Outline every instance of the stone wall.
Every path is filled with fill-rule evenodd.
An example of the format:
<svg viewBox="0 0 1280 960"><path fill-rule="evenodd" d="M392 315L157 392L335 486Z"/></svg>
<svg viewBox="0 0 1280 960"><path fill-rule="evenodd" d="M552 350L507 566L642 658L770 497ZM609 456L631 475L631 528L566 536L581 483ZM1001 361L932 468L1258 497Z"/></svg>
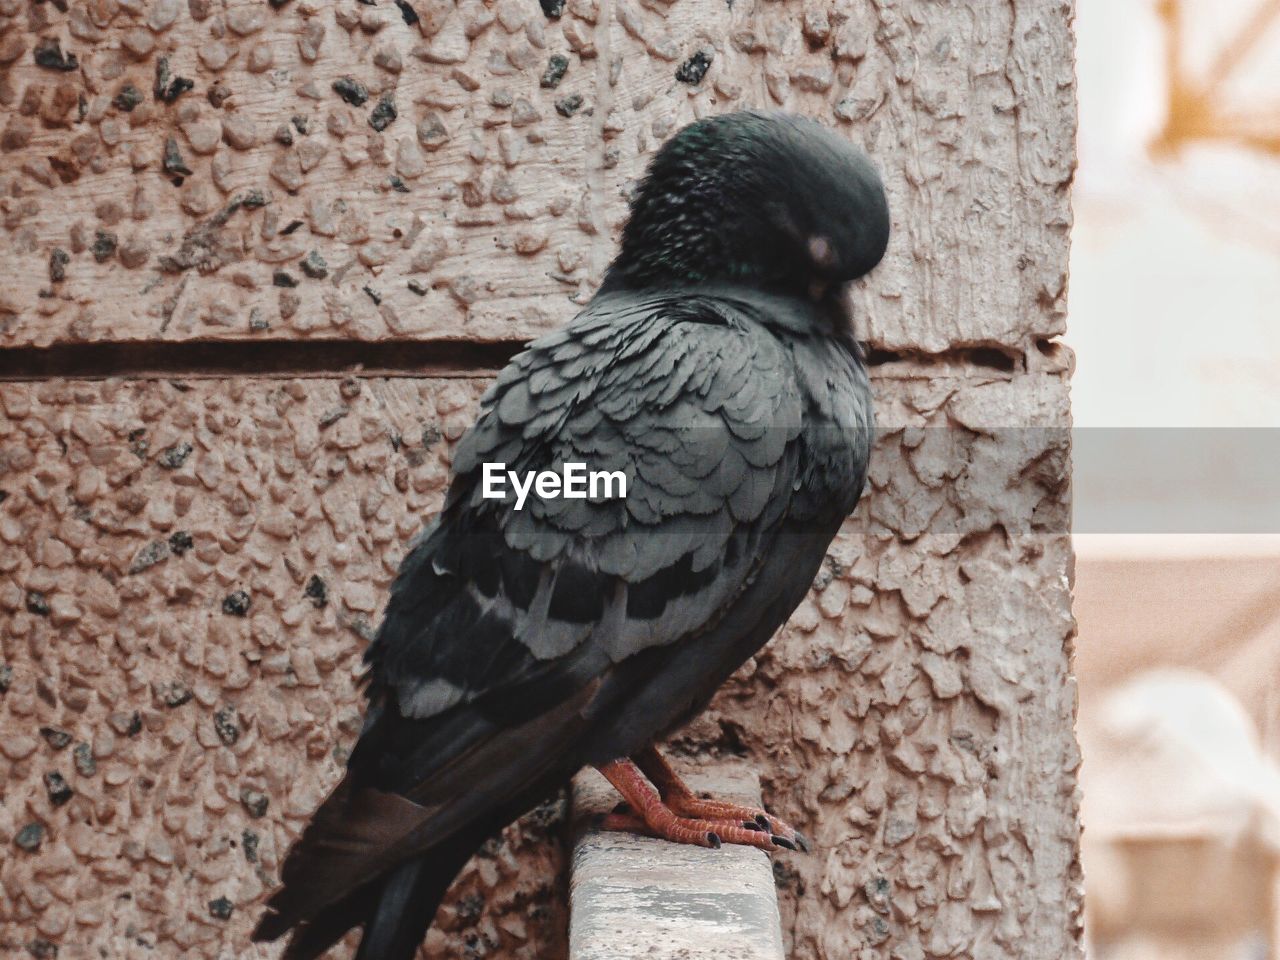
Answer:
<svg viewBox="0 0 1280 960"><path fill-rule="evenodd" d="M578 0L220 3L214 0L0 2L0 374L0 541L0 947L45 956L277 956L244 940L283 851L337 775L358 723L358 658L405 543L441 499L451 443L467 425L483 378L517 342L566 320L591 293L611 253L630 185L660 141L692 117L745 106L782 107L818 116L866 147L884 173L895 217L890 255L855 294L860 329L872 346L882 433L870 498L834 547L826 571L785 632L732 682L681 744L753 755L772 804L818 840L818 853L775 859L793 957L1075 956L1079 908L1065 446L1058 428L1068 421L1063 325L1074 107L1069 4ZM560 809L552 803L484 851L463 876L425 955L554 958L563 948ZM450 341L493 345L463 354Z"/></svg>
<svg viewBox="0 0 1280 960"><path fill-rule="evenodd" d="M130 956L147 947L163 957L241 955L264 892L274 885L284 851L336 779L360 725L362 700L353 681L405 543L443 500L449 448L471 421L480 380L351 378L346 379L63 381L0 384L4 429L1 609L7 690L0 698L0 772L6 785L0 818L5 855L0 871L0 948L54 943L65 957ZM551 806L477 860L443 921L457 932L452 956L472 937L524 946L509 956L554 956L564 938L556 809Z"/></svg>

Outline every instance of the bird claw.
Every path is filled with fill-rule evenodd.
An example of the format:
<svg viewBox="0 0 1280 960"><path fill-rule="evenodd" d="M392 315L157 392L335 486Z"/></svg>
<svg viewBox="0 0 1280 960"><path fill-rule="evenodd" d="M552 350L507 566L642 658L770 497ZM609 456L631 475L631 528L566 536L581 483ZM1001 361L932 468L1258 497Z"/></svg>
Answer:
<svg viewBox="0 0 1280 960"><path fill-rule="evenodd" d="M600 814L593 822L598 829L613 832L624 832L676 842L702 846L719 850L724 843L755 846L765 850L772 850L787 843L777 844L767 831L759 831L753 823L750 827L732 822L687 819L671 815L651 824L633 814Z"/></svg>
<svg viewBox="0 0 1280 960"><path fill-rule="evenodd" d="M784 821L761 810L716 800L691 795L687 797L671 796L667 802L672 812L681 817L709 821L739 821L744 830L769 835L774 847L795 851L808 852L813 848L808 838Z"/></svg>
<svg viewBox="0 0 1280 960"><path fill-rule="evenodd" d="M783 849L809 851L809 840L786 823L761 809L700 796L689 789L659 754L651 748L642 756L649 768L647 778L633 760L624 758L597 768L623 796L623 801L601 820L601 828L625 831L717 849L724 843L754 846L767 851Z"/></svg>

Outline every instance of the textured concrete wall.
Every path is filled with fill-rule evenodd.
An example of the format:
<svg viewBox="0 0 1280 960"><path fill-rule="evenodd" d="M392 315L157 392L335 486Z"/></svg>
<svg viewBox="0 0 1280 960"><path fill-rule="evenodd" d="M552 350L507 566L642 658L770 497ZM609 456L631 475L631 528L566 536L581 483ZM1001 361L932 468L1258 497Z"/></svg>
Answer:
<svg viewBox="0 0 1280 960"><path fill-rule="evenodd" d="M872 494L789 629L730 686L684 740L703 749L751 750L772 803L820 843L819 853L776 859L793 957L1074 956L1078 898L1064 439L1054 431L1001 429L1067 422L1066 360L1061 349L1074 122L1069 3L554 0L221 3L216 0L0 0L0 365L58 370L75 344L78 372L164 369L166 377L0 384L0 747L0 946L47 956L274 956L244 940L282 851L336 774L355 731L357 658L405 542L442 494L449 445L471 416L476 380L332 374L374 340L517 340L566 320L592 290L610 254L629 186L656 144L694 115L746 106L786 107L822 118L864 145L885 172L896 228L887 260L855 294L860 326L876 350L881 437ZM556 957L563 937L559 811L549 806L474 861L430 942L431 956ZM339 354L299 353L299 378L199 379L201 355L175 341L222 341L219 364L254 361L258 346L325 337L347 344Z"/></svg>
<svg viewBox="0 0 1280 960"><path fill-rule="evenodd" d="M333 782L360 725L359 658L407 540L443 499L449 448L470 421L481 383L475 380L329 379L0 383L0 488L6 495L0 520L0 591L5 693L0 694L0 949L57 944L61 957L130 956L148 945L163 957L241 955L263 891L275 883L281 856ZM442 920L455 931L452 956L471 941L512 946L509 956L556 956L564 937L557 809L552 805L477 859Z"/></svg>

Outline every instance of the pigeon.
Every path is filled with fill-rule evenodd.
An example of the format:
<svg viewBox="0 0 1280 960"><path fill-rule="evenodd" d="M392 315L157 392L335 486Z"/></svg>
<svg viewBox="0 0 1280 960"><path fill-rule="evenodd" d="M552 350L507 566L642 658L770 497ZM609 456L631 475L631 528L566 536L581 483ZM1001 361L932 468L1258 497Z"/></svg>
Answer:
<svg viewBox="0 0 1280 960"><path fill-rule="evenodd" d="M863 152L815 120L788 114L747 111L703 118L683 128L657 151L633 193L618 250L595 296L568 325L531 343L502 370L482 398L477 420L456 446L445 506L406 555L393 584L383 622L366 653L367 714L344 777L294 844L253 938L262 942L292 933L284 958L311 960L356 926L363 927L357 960L410 960L423 940L449 884L485 840L559 790L580 769L593 765L619 792L623 802L603 825L706 847L738 842L771 851L808 845L802 835L768 812L696 796L654 746L704 709L719 686L770 639L804 598L838 530L863 493L873 432L872 397L852 318L848 285L881 261L891 221L881 178ZM569 464L625 475L627 488L568 496L530 494L518 507L512 489L484 482L490 470L562 473Z"/></svg>

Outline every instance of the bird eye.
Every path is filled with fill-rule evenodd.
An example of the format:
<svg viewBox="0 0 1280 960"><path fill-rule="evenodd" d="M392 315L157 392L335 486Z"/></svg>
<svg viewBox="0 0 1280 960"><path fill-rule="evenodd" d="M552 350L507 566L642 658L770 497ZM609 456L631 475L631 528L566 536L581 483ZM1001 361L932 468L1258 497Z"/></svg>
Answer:
<svg viewBox="0 0 1280 960"><path fill-rule="evenodd" d="M808 250L810 257L815 265L824 269L828 269L834 266L837 260L833 244L828 237L819 235L810 238L808 244Z"/></svg>

